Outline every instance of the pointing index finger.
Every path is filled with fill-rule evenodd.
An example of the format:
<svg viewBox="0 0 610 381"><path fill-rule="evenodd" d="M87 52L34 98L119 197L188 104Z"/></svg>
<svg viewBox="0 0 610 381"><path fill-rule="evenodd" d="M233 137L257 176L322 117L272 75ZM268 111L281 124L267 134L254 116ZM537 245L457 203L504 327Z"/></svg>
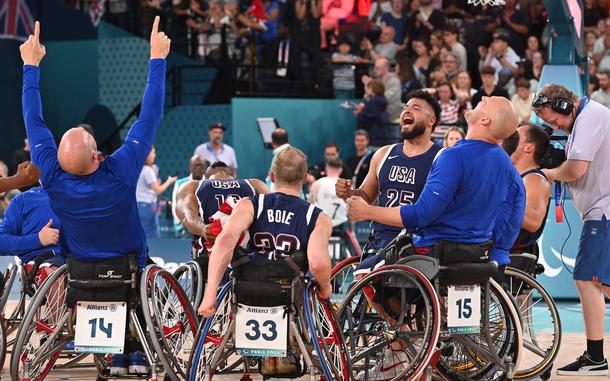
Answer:
<svg viewBox="0 0 610 381"><path fill-rule="evenodd" d="M154 20L152 30L152 34L154 34L158 33L158 29L160 20L160 17L158 16L156 16Z"/></svg>
<svg viewBox="0 0 610 381"><path fill-rule="evenodd" d="M34 37L36 41L39 41L40 31L40 25L39 21L37 21L35 22Z"/></svg>

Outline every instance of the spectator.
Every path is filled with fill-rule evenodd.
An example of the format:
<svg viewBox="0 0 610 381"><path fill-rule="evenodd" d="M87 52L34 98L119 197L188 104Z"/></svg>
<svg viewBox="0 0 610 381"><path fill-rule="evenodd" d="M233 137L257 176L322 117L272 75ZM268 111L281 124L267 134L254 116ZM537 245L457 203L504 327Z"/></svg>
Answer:
<svg viewBox="0 0 610 381"><path fill-rule="evenodd" d="M516 88L515 83L513 79L513 74L511 70L507 68L502 68L498 73L497 77L498 77L497 87L505 89L511 98L516 92Z"/></svg>
<svg viewBox="0 0 610 381"><path fill-rule="evenodd" d="M259 41L263 45L267 43L276 38L278 34L278 30L280 9L280 5L274 0L263 0L263 5L265 9L265 19L263 23L265 30L261 31L258 35Z"/></svg>
<svg viewBox="0 0 610 381"><path fill-rule="evenodd" d="M594 45L593 54L593 60L601 66L602 61L607 57L610 52L610 18L605 19L605 26L604 33L599 36L596 41ZM609 64L608 60L606 60Z"/></svg>
<svg viewBox="0 0 610 381"><path fill-rule="evenodd" d="M185 231L176 214L176 202L178 193L183 184L193 180L202 180L209 165L207 161L198 156L193 156L189 161L188 169L189 175L185 177L176 180L172 193L172 211L174 226L174 230L177 235L181 235L185 233Z"/></svg>
<svg viewBox="0 0 610 381"><path fill-rule="evenodd" d="M131 23L132 10L130 9L130 5L131 1L127 0L107 0L106 5L106 11L104 15L105 19L110 23L130 32L134 32L133 31Z"/></svg>
<svg viewBox="0 0 610 381"><path fill-rule="evenodd" d="M413 64L411 62L407 57L399 57L397 61L395 69L401 84L401 101L406 103L407 99L407 95L412 91L422 88L421 84L418 80L415 73Z"/></svg>
<svg viewBox="0 0 610 381"><path fill-rule="evenodd" d="M433 131L431 137L437 144L441 144L451 126L457 125L462 118L460 103L457 99L451 84L445 83L437 86L436 93L437 99L441 107L440 120L438 124Z"/></svg>
<svg viewBox="0 0 610 381"><path fill-rule="evenodd" d="M515 75L518 69L517 64L521 59L513 49L509 45L510 41L510 37L507 31L502 29L497 29L493 35L493 41L488 50L484 62L484 66L488 65L493 67L497 73L503 68L509 68Z"/></svg>
<svg viewBox="0 0 610 381"><path fill-rule="evenodd" d="M155 146L152 146L143 168L138 179L136 190L136 197L138 208L138 213L142 227L147 238L159 238L160 234L158 206L158 196L164 192L176 181L177 177L169 176L163 184L160 183L154 171L153 166L156 154Z"/></svg>
<svg viewBox="0 0 610 381"><path fill-rule="evenodd" d="M384 95L384 86L382 82L378 80L369 80L365 86L365 103L357 106L354 112L357 119L357 128L367 131L371 139L371 144L375 147L379 147L383 146L388 134L389 126L389 119L387 109L387 101Z"/></svg>
<svg viewBox="0 0 610 381"><path fill-rule="evenodd" d="M433 86L437 86L441 84L449 83L455 85L457 81L457 75L460 69L460 64L459 57L454 53L450 51L444 54L442 58L442 63L440 68L436 71L431 74L431 78Z"/></svg>
<svg viewBox="0 0 610 381"><path fill-rule="evenodd" d="M407 26L409 20L404 10L404 4L402 0L391 0L391 12L385 12L381 17L381 21L387 25L392 26L395 31L394 41L402 50L406 45L406 34L405 34Z"/></svg>
<svg viewBox="0 0 610 381"><path fill-rule="evenodd" d="M445 17L443 12L433 7L432 0L420 0L420 7L414 13L410 22L408 35L413 39L417 38L419 39L428 40L433 31L438 30L443 30L445 25Z"/></svg>
<svg viewBox="0 0 610 381"><path fill-rule="evenodd" d="M476 94L472 98L472 107L475 108L484 96L488 97L495 96L500 96L509 99L508 92L504 89L495 85L494 83L495 69L490 66L485 66L481 69L480 73L482 84L482 86Z"/></svg>
<svg viewBox="0 0 610 381"><path fill-rule="evenodd" d="M519 120L519 124L528 123L530 119L532 110L532 104L534 97L534 93L531 92L531 84L526 78L522 78L517 81L517 93L511 97L511 101L514 107L517 114Z"/></svg>
<svg viewBox="0 0 610 381"><path fill-rule="evenodd" d="M441 30L436 30L431 33L429 37L430 51L431 56L439 62L442 60L441 55L446 52L446 48L444 48L443 35Z"/></svg>
<svg viewBox="0 0 610 381"><path fill-rule="evenodd" d="M536 81L536 83L538 83L540 79L543 67L545 63L544 56L540 52L538 53L534 53L532 60L531 75L530 80L532 79Z"/></svg>
<svg viewBox="0 0 610 381"><path fill-rule="evenodd" d="M444 148L448 148L452 147L459 141L464 139L465 137L464 131L459 127L451 127L447 132L443 140L443 146Z"/></svg>
<svg viewBox="0 0 610 381"><path fill-rule="evenodd" d="M458 99L459 99L462 104L464 109L472 109L472 96L477 92L472 86L472 80L468 71L462 70L457 74L456 79L456 83L454 87L454 90Z"/></svg>
<svg viewBox="0 0 610 381"><path fill-rule="evenodd" d="M320 21L321 44L321 48L324 49L328 46L327 35L329 32L335 36L339 34L339 20L347 18L352 13L354 6L354 0L322 0L322 15Z"/></svg>
<svg viewBox="0 0 610 381"><path fill-rule="evenodd" d="M597 37L596 33L592 31L588 31L590 32L586 32L585 37L583 51L585 55L592 58L594 54L594 48Z"/></svg>
<svg viewBox="0 0 610 381"><path fill-rule="evenodd" d="M525 48L524 43L525 37L528 32L528 28L526 15L516 8L516 4L517 0L506 0L502 9L496 18L486 26L487 31L491 32L502 29L507 33L507 44L519 55L523 55Z"/></svg>
<svg viewBox="0 0 610 381"><path fill-rule="evenodd" d="M13 155L13 168L12 173L15 173L19 164L30 160L30 150L29 143L28 138L24 139L24 145L23 147L16 150Z"/></svg>
<svg viewBox="0 0 610 381"><path fill-rule="evenodd" d="M596 0L584 0L583 14L585 31L595 31L598 23L601 19L603 21L605 17L607 17L608 12L597 4L596 5Z"/></svg>
<svg viewBox="0 0 610 381"><path fill-rule="evenodd" d="M394 41L395 32L394 27L382 24L380 37L377 43L373 44L370 39L366 38L364 40L364 48L366 52L373 61L376 61L382 58L387 58L388 60L393 62L399 47Z"/></svg>
<svg viewBox="0 0 610 381"><path fill-rule="evenodd" d="M610 108L610 73L607 71L600 71L597 75L599 82L599 89L595 91L591 94L591 99L597 102L602 104L608 108Z"/></svg>
<svg viewBox="0 0 610 381"><path fill-rule="evenodd" d="M524 58L528 60L532 60L534 54L537 53L542 53L541 48L540 41L537 36L533 35L529 35L527 39L527 47L525 51Z"/></svg>
<svg viewBox="0 0 610 381"><path fill-rule="evenodd" d="M187 40L188 32L187 23L189 18L190 0L171 0L171 9L169 17L169 26L168 35L172 41L172 50L183 55L188 55L188 38Z"/></svg>
<svg viewBox="0 0 610 381"><path fill-rule="evenodd" d="M288 26L290 33L294 38L290 41L297 44L307 58L306 64L315 72L317 63L321 60L320 45L321 47L320 32L320 18L322 14L322 0L294 0L294 12L295 18L293 24ZM290 1L285 4L290 4Z"/></svg>
<svg viewBox="0 0 610 381"><path fill-rule="evenodd" d="M439 64L437 60L431 57L430 52L429 45L426 41L419 39L414 39L412 42L412 48L415 54L414 68L419 82L424 86L430 85L429 75L437 68Z"/></svg>
<svg viewBox="0 0 610 381"><path fill-rule="evenodd" d="M164 19L164 13L161 8L161 0L140 0L140 11L139 30L142 36L150 36L153 23L156 16L159 16L163 19L161 24L165 24ZM164 27L161 29L166 30L166 28Z"/></svg>
<svg viewBox="0 0 610 381"><path fill-rule="evenodd" d="M387 110L390 123L396 123L402 110L401 93L401 85L399 80L395 73L390 72L390 66L389 61L385 58L376 59L374 69L376 78L382 81L385 88L384 95L388 103ZM366 74L362 78L363 85L366 85L370 79Z"/></svg>
<svg viewBox="0 0 610 381"><path fill-rule="evenodd" d="M234 149L228 145L223 143L224 132L226 128L221 122L214 122L209 127L209 142L201 144L196 148L193 155L199 156L206 160L211 165L217 161L221 161L227 164L232 169L234 178L237 178L236 171L238 167Z"/></svg>
<svg viewBox="0 0 610 381"><path fill-rule="evenodd" d="M371 4L370 11L368 15L370 23L374 25L381 26L381 16L384 14L392 11L392 4L391 0L377 0Z"/></svg>
<svg viewBox="0 0 610 381"><path fill-rule="evenodd" d="M358 129L355 133L354 143L356 151L354 155L347 160L347 164L353 174L352 178L352 182L354 189L358 189L367 175L369 168L371 159L373 155L373 151L369 147L369 135L367 131L363 129Z"/></svg>
<svg viewBox="0 0 610 381"><path fill-rule="evenodd" d="M4 161L0 160L0 177L5 178L3 177L8 177L9 173L9 170L7 165Z"/></svg>
<svg viewBox="0 0 610 381"><path fill-rule="evenodd" d="M298 80L302 79L303 74L300 57L302 47L300 40L293 37L292 32L288 26L281 22L278 31L278 37L267 44L262 54L262 61L268 72L268 76L277 78L281 78L291 80ZM286 89L288 85L285 80L284 82L275 83L279 89Z"/></svg>
<svg viewBox="0 0 610 381"><path fill-rule="evenodd" d="M324 150L324 161L315 165L309 169L309 174L308 176L311 183L313 180L317 180L327 175L326 167L326 163L333 161L340 161L340 149L336 142L330 142L325 145ZM342 169L339 178L347 179L351 179L352 174L349 168L343 163L340 164Z"/></svg>
<svg viewBox="0 0 610 381"><path fill-rule="evenodd" d="M459 31L457 27L451 24L447 24L443 33L443 40L450 52L454 53L457 57L459 62L459 70L465 70L467 66L467 55L466 48L458 41L459 35Z"/></svg>
<svg viewBox="0 0 610 381"><path fill-rule="evenodd" d="M332 61L334 65L333 76L333 85L335 97L337 99L353 99L355 95L355 77L354 79L355 69L353 64L361 61L361 59L351 53L352 45L347 37L340 36L338 43L338 52L333 53L332 57Z"/></svg>
<svg viewBox="0 0 610 381"><path fill-rule="evenodd" d="M589 76L588 90L588 94L594 94L592 93L599 89L599 80L596 75L592 75L594 76Z"/></svg>

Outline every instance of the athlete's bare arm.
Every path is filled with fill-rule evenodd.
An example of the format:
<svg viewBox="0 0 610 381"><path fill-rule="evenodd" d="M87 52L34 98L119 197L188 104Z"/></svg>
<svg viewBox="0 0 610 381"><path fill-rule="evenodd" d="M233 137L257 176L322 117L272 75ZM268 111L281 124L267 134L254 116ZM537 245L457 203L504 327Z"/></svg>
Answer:
<svg viewBox="0 0 610 381"><path fill-rule="evenodd" d="M339 179L337 182L335 187L337 196L345 200L353 196L357 196L361 197L370 204L376 200L378 195L378 188L379 180L377 176L378 168L386 153L391 146L384 146L375 152L371 160L368 173L360 187L355 190L351 190L352 180Z"/></svg>
<svg viewBox="0 0 610 381"><path fill-rule="evenodd" d="M205 226L204 222L199 214L199 204L197 200L196 192L200 182L196 180L191 180L183 185L180 189L176 198L176 215L183 226L191 233L195 235L202 236L207 239L204 234Z"/></svg>
<svg viewBox="0 0 610 381"><path fill-rule="evenodd" d="M524 181L526 192L526 204L525 213L522 225L523 229L529 232L536 232L542 224L544 219L546 218L547 206L550 194L550 185L548 181L542 177L534 174L525 176Z"/></svg>
<svg viewBox="0 0 610 381"><path fill-rule="evenodd" d="M262 181L258 179L250 179L248 180L254 189L256 194L265 194L269 193L269 190L266 184Z"/></svg>
<svg viewBox="0 0 610 381"><path fill-rule="evenodd" d="M318 181L314 181L311 186L310 189L308 197L308 201L312 204L316 204L317 195L319 191L320 187L320 183Z"/></svg>
<svg viewBox="0 0 610 381"><path fill-rule="evenodd" d="M332 224L330 218L324 214L320 213L315 226L309 238L307 254L309 265L309 269L313 275L316 282L319 286L319 294L324 299L330 298L332 289L330 283L331 266L330 256L328 250L329 241L332 231Z"/></svg>

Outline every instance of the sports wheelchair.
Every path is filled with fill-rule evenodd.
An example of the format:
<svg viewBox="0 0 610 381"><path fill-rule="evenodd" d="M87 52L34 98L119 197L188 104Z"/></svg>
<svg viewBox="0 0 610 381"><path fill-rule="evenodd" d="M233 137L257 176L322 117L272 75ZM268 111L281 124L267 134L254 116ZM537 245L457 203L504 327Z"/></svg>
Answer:
<svg viewBox="0 0 610 381"><path fill-rule="evenodd" d="M291 258L273 262L258 258L251 259L244 255L234 255L232 279L222 286L218 294L215 315L203 321L198 331L188 375L190 381L210 380L223 369L223 365L240 355L244 360L244 372L249 373L256 368L265 379L270 377L297 378L308 374L312 381L318 376L323 376L330 381L348 381L352 379L341 332L337 330L335 315L329 302L320 300L316 292L316 286L311 277L305 274L307 267L304 253L298 252Z"/></svg>
<svg viewBox="0 0 610 381"><path fill-rule="evenodd" d="M130 256L87 263L68 258L68 262L52 274L36 292L26 311L17 335L10 368L12 380L43 380L52 369L67 346L73 346L76 353L93 353L98 372L98 380L117 378L109 373L111 357L107 352L122 353L127 342L134 345L138 341L150 364L150 374L129 376L133 378L145 378L156 381L160 372L165 371L167 376L174 381L186 376L185 363L189 356L198 322L192 307L182 289L170 273L153 264L146 267L141 274L136 264L135 255ZM126 342L120 337L127 327ZM95 341L96 336L100 338L106 336L107 341ZM122 309L122 315L115 314ZM95 318L89 320L86 316Z"/></svg>
<svg viewBox="0 0 610 381"><path fill-rule="evenodd" d="M487 250L483 247L466 247L448 242L436 246L434 258L413 253L409 235L403 233L381 250L379 255L384 255L386 263L347 288L339 281L333 282L333 300L340 303L338 314L340 328L345 338L351 366L357 380L375 380L382 374L384 379L401 380L416 380L421 377L430 378L433 371L446 380L487 380L510 379L521 358L522 333L518 315L508 295L490 277L497 269L495 262L481 261L481 254ZM332 275L336 279L353 278L353 271L359 262L359 258L349 258L335 268ZM465 328L455 324L455 313L474 319ZM479 304L479 318L475 317L474 304ZM475 285L480 285L480 292L471 295ZM467 295L455 293L461 289L468 290ZM395 369L390 373L382 373L388 369Z"/></svg>

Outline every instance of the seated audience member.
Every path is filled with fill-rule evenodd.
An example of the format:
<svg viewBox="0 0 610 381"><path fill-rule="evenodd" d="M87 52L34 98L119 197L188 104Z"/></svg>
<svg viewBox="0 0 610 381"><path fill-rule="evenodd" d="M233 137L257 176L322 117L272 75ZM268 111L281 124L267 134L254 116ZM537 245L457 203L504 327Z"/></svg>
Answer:
<svg viewBox="0 0 610 381"><path fill-rule="evenodd" d="M443 146L444 148L448 148L452 147L459 141L463 140L465 137L465 135L463 131L460 127L451 127L447 132L443 140Z"/></svg>
<svg viewBox="0 0 610 381"><path fill-rule="evenodd" d="M381 147L386 138L385 130L388 130L390 125L387 109L387 101L384 95L384 86L382 82L377 80L370 80L365 87L365 103L356 109L355 113L357 120L357 128L367 131L371 139L371 145L375 147Z"/></svg>
<svg viewBox="0 0 610 381"><path fill-rule="evenodd" d="M481 88L477 92L472 98L472 107L476 109L476 107L483 97L500 96L509 99L508 92L504 89L495 85L495 69L490 66L485 66L481 69L480 73L482 84Z"/></svg>
<svg viewBox="0 0 610 381"><path fill-rule="evenodd" d="M388 25L382 24L381 27L381 33L377 43L373 44L370 39L363 39L364 43L363 48L373 62L385 57L387 60L392 62L395 60L395 56L398 51L399 47L394 41L395 31L393 27Z"/></svg>
<svg viewBox="0 0 610 381"><path fill-rule="evenodd" d="M421 84L418 80L416 76L412 62L406 57L397 57L395 70L401 84L401 101L404 102L407 100L407 95L413 91L422 88Z"/></svg>
<svg viewBox="0 0 610 381"><path fill-rule="evenodd" d="M451 126L454 126L458 124L462 118L461 113L461 107L460 102L456 98L453 88L450 84L446 83L445 84L439 85L436 92L437 98L441 108L440 120L438 125L432 133L432 138L439 144L441 144Z"/></svg>
<svg viewBox="0 0 610 381"><path fill-rule="evenodd" d="M382 14L381 19L382 23L393 27L395 31L394 41L401 49L405 47L405 43L408 38L405 33L409 19L404 10L404 2L401 0L391 0L391 11L386 13Z"/></svg>
<svg viewBox="0 0 610 381"><path fill-rule="evenodd" d="M598 78L599 84L599 88L591 94L591 99L600 103L609 108L610 108L610 71L603 71L598 73L596 77Z"/></svg>
<svg viewBox="0 0 610 381"><path fill-rule="evenodd" d="M519 118L519 124L528 123L530 119L532 110L532 103L534 98L534 94L530 90L531 85L529 81L523 78L521 78L517 83L517 93L512 97L511 101Z"/></svg>
<svg viewBox="0 0 610 381"><path fill-rule="evenodd" d="M508 32L502 29L497 29L493 35L493 41L488 50L483 65L485 66L489 65L495 69L495 73L498 73L502 68L506 68L512 71L513 75L516 75L518 69L517 65L521 60L521 59L510 46L510 38Z"/></svg>
<svg viewBox="0 0 610 381"><path fill-rule="evenodd" d="M459 41L459 31L457 27L451 24L447 24L443 32L443 40L449 50L457 56L459 61L459 70L465 70L467 66L467 53L466 49Z"/></svg>

